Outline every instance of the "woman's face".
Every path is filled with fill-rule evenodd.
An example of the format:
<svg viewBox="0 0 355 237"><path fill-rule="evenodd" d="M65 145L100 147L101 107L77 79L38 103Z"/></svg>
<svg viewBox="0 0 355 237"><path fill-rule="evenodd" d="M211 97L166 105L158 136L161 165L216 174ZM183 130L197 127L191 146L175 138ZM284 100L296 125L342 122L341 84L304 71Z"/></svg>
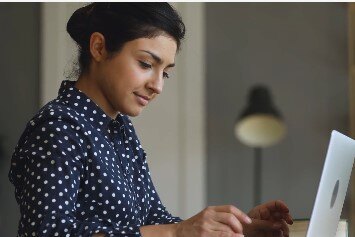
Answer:
<svg viewBox="0 0 355 237"><path fill-rule="evenodd" d="M175 57L177 49L177 45L174 39L163 35L152 38L141 38L127 42L119 52L111 57L108 57L100 63L97 69L98 76L96 82L102 94L105 98L111 111L119 112L131 116L135 116L139 115L143 108L149 104L156 96L162 92L165 79L169 77L169 71L174 65Z"/></svg>

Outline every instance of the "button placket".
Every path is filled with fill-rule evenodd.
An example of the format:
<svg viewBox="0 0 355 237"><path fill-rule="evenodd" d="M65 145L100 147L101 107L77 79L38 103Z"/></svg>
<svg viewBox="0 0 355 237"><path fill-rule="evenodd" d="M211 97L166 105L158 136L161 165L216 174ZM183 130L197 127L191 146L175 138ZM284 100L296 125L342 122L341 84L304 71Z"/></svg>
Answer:
<svg viewBox="0 0 355 237"><path fill-rule="evenodd" d="M124 161L125 165L124 173L126 176L128 181L130 173L130 169L131 165L129 160L128 157L131 157L132 153L131 155L130 152L127 152L130 154L126 154L126 151L130 151L129 150L129 148L124 141L126 140L127 136L125 130L124 125L121 125L120 128L120 134L122 138L121 140L122 146L123 144L124 151L125 157L124 155L125 163ZM128 147L128 150L127 149Z"/></svg>
<svg viewBox="0 0 355 237"><path fill-rule="evenodd" d="M137 195L131 182L130 181L129 174L130 176L130 162L127 157L127 153L124 159L127 159L127 166L125 166L125 177L129 186L130 189L134 196L133 200L135 208L135 214L138 216L136 217L140 217L140 215L138 209L139 205L139 201L137 197ZM126 154L126 151L129 151L128 153L129 157L133 157L134 155L132 149L130 149L129 142L127 145L124 141L128 140L124 125L121 125L120 128L120 132L122 136L123 140L123 146ZM127 150L126 148L127 148L129 149Z"/></svg>
<svg viewBox="0 0 355 237"><path fill-rule="evenodd" d="M133 196L134 196L133 199L135 210L134 212L137 217L140 217L139 211L138 209L140 205L139 204L138 198L131 181L130 180L130 174L131 174L130 170L131 166L130 161L127 156L132 157L133 157L133 152L129 149L125 149L131 147L123 141L127 140L127 136L124 125L123 125L116 120L114 120L115 133L113 137L114 137L114 145L115 149L118 154L120 161L123 173L123 177L126 181L128 187ZM124 154L124 157L123 157L119 154Z"/></svg>
<svg viewBox="0 0 355 237"><path fill-rule="evenodd" d="M120 166L122 171L123 177L126 180L127 186L130 192L133 196L133 201L135 209L133 213L136 217L138 221L140 217L138 210L139 204L138 205L137 195L131 182L130 181L129 177L130 173L129 169L130 167L129 162L126 157L126 147L124 142L123 142L126 136L124 129L124 125L120 125L118 121L115 120L113 123L114 125L113 127L114 133L112 134L112 138L114 142L114 146L119 160L121 165ZM121 154L125 154L124 158Z"/></svg>
<svg viewBox="0 0 355 237"><path fill-rule="evenodd" d="M119 129L117 129L119 125L118 121L114 120L113 119L112 125L112 129L110 130L114 131L111 133L111 139L113 140L113 144L116 152L117 153L117 157L119 161L120 165L120 167L124 167L126 166L120 155L122 153L122 149L119 145L121 144L121 139L119 137L120 135L118 131L117 130ZM123 175L125 173L123 168L121 168Z"/></svg>

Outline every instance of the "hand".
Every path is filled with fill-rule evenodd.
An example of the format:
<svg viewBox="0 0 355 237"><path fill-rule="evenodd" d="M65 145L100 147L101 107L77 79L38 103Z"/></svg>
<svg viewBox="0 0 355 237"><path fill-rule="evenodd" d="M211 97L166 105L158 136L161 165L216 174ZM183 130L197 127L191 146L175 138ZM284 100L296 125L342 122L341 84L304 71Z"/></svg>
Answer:
<svg viewBox="0 0 355 237"><path fill-rule="evenodd" d="M245 226L245 232L244 232L247 237L289 237L289 229L287 224L293 225L293 221L291 215L289 214L289 210L287 206L284 202L278 200L276 201L270 201L255 207L248 214L253 220L253 224Z"/></svg>
<svg viewBox="0 0 355 237"><path fill-rule="evenodd" d="M235 207L230 205L225 206L212 206L205 209L201 212L187 220L181 222L177 224L176 237L243 237L243 225L247 225L251 223L251 219L244 213Z"/></svg>

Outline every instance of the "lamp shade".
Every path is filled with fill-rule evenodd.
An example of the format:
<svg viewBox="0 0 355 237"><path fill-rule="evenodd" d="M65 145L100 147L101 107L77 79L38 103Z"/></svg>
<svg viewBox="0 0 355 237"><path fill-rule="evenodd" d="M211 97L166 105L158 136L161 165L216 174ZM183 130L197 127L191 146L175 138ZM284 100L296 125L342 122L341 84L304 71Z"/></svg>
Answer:
<svg viewBox="0 0 355 237"><path fill-rule="evenodd" d="M276 144L285 136L286 128L281 115L274 105L269 91L266 86L259 85L252 88L249 94L248 103L246 107L238 118L235 125L235 135L242 143L250 147L258 147L265 148Z"/></svg>

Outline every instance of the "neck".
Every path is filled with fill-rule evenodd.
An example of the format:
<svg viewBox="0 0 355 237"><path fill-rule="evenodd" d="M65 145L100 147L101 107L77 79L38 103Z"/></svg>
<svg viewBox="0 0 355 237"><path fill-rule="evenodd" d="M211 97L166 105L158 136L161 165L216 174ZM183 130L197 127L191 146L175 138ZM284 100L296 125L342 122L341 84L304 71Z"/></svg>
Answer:
<svg viewBox="0 0 355 237"><path fill-rule="evenodd" d="M101 89L94 79L88 75L81 75L78 79L75 84L75 87L81 91L99 106L105 113L107 115L113 119L115 119L119 113L118 111L115 111L111 104L110 104L108 99L106 97Z"/></svg>

